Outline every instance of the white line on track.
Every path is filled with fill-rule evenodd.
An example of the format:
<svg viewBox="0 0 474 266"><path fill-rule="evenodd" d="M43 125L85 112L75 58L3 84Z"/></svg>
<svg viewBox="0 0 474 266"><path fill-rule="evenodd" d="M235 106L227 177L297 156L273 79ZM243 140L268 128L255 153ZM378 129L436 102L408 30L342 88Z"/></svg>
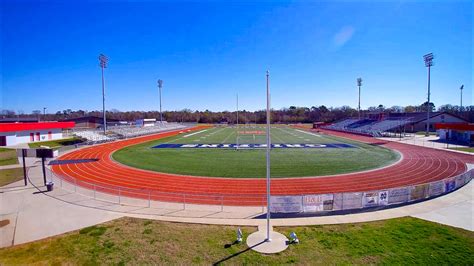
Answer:
<svg viewBox="0 0 474 266"><path fill-rule="evenodd" d="M196 132L183 136L183 138L186 138L196 134L204 132L208 130L209 129L204 129L206 130L203 130Z"/></svg>

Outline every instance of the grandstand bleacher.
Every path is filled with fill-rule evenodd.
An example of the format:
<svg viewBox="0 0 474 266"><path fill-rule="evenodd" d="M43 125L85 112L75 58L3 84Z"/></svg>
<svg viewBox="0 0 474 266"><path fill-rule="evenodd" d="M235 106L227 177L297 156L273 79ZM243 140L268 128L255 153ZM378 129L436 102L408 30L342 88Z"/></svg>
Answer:
<svg viewBox="0 0 474 266"><path fill-rule="evenodd" d="M141 126L125 125L109 126L107 129L108 132L106 136L100 129L88 129L86 130L82 129L73 131L73 134L77 136L88 140L84 144L95 144L107 142L112 141L119 139L129 138L153 134L165 131L177 129L187 127L183 125L177 123L157 122L153 125L155 126L139 127Z"/></svg>
<svg viewBox="0 0 474 266"><path fill-rule="evenodd" d="M336 123L323 127L324 128L339 131L349 132L354 133L371 135L376 137L383 136L385 132L403 127L407 124L412 123L415 119L415 117L390 117L385 119L380 120L370 119L355 119L353 118L345 119Z"/></svg>

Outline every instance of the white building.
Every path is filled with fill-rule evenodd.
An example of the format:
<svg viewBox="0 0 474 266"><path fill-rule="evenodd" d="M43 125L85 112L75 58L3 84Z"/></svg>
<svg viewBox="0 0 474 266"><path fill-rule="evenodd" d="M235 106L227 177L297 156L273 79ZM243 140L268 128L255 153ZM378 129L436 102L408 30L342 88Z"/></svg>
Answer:
<svg viewBox="0 0 474 266"><path fill-rule="evenodd" d="M74 127L74 122L41 122L37 123L0 123L0 146L12 146L25 143L37 142L61 139L63 138L63 129L68 129Z"/></svg>

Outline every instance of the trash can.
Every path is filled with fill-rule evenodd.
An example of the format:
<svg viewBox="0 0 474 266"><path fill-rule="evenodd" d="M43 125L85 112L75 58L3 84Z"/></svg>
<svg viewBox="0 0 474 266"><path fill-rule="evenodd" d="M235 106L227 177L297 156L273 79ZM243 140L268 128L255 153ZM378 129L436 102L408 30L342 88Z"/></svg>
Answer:
<svg viewBox="0 0 474 266"><path fill-rule="evenodd" d="M46 186L47 188L47 190L48 192L53 191L54 183L52 182L47 182Z"/></svg>

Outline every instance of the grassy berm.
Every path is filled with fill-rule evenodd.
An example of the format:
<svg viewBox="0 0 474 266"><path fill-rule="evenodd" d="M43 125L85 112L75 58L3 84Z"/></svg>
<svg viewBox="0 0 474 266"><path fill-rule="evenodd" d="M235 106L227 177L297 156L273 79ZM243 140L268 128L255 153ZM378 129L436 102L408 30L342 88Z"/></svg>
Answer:
<svg viewBox="0 0 474 266"><path fill-rule="evenodd" d="M474 233L467 231L413 218L402 218L376 222L352 224L296 227L278 227L276 230L287 235L292 231L296 232L302 242L297 245L292 245L282 253L271 255L263 255L247 249L246 243L234 244L236 226L203 225L174 223L128 218L124 218L52 238L0 250L0 265L21 264L70 264L74 265L113 264L158 264L162 265L177 264L185 265L194 264L296 264L315 265L356 264L360 265L375 264L410 265L474 265ZM257 229L252 227L243 227L244 237Z"/></svg>

